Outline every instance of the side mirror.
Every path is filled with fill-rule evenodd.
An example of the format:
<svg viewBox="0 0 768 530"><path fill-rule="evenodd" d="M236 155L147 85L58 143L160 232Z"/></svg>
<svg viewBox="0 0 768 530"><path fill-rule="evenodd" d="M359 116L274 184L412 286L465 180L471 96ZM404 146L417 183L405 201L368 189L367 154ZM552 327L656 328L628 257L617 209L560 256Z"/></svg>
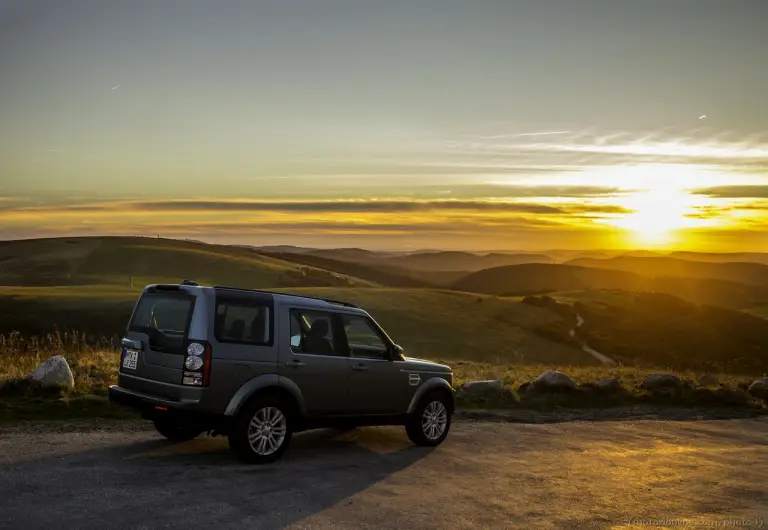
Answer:
<svg viewBox="0 0 768 530"><path fill-rule="evenodd" d="M399 345L394 343L393 348L393 352L392 356L393 360L396 359L401 359L405 356L403 355L404 349Z"/></svg>
<svg viewBox="0 0 768 530"><path fill-rule="evenodd" d="M293 335L290 340L290 344L292 348L298 348L300 345L301 340L301 336L299 335Z"/></svg>

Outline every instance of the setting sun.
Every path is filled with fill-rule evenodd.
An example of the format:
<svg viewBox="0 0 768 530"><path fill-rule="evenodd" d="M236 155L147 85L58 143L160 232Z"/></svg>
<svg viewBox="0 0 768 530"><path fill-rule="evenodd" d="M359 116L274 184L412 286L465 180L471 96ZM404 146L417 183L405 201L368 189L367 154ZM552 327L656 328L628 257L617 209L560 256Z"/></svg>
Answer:
<svg viewBox="0 0 768 530"><path fill-rule="evenodd" d="M601 182L611 181L628 190L627 194L614 199L615 203L627 209L630 213L620 214L599 221L628 231L631 244L645 246L664 246L683 243L681 231L685 229L717 226L723 223L722 219L705 217L699 210L715 205L714 200L707 197L692 194L689 190L702 185L710 185L720 181L722 176L702 168L675 164L645 164L607 169L600 178Z"/></svg>

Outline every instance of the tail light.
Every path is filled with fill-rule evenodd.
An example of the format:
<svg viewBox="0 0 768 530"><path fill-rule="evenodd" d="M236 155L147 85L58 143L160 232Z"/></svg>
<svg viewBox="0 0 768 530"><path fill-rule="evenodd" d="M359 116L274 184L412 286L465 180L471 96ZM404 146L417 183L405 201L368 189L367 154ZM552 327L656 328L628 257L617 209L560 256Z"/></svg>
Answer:
<svg viewBox="0 0 768 530"><path fill-rule="evenodd" d="M197 386L208 386L210 378L211 358L211 344L202 342L189 342L184 362L182 385Z"/></svg>

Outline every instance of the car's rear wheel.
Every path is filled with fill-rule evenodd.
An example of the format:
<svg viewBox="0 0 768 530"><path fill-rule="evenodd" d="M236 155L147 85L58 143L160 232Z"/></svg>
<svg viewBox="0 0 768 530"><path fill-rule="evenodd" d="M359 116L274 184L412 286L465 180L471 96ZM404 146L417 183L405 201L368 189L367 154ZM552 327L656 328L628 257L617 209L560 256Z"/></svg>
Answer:
<svg viewBox="0 0 768 530"><path fill-rule="evenodd" d="M156 418L153 422L156 429L161 435L170 440L176 442L182 442L191 440L197 437L202 432L199 428L187 425L184 424L176 419L168 417L170 418Z"/></svg>
<svg viewBox="0 0 768 530"><path fill-rule="evenodd" d="M244 462L254 464L262 464L272 462L280 458L288 447L293 433L292 416L290 408L280 397L266 396L262 398L257 398L248 403L238 415L229 434L229 445L234 454Z"/></svg>
<svg viewBox="0 0 768 530"><path fill-rule="evenodd" d="M451 411L450 400L442 391L434 391L428 393L424 396L406 422L406 431L410 439L414 444L422 446L437 446L447 437L451 423Z"/></svg>

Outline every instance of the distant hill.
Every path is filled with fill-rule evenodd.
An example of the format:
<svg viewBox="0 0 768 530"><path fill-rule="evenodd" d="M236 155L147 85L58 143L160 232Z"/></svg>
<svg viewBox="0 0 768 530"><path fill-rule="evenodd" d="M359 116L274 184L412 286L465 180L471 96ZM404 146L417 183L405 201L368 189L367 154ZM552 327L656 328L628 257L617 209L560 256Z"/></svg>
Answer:
<svg viewBox="0 0 768 530"><path fill-rule="evenodd" d="M408 276L409 272L398 268L384 265L368 265L351 261L343 261L324 257L315 253L265 253L263 255L297 264L306 265L347 275L377 283L383 286L392 287L413 288L434 287L438 286L440 282L429 282L425 280Z"/></svg>
<svg viewBox="0 0 768 530"><path fill-rule="evenodd" d="M411 254L404 256L396 256L384 259L384 263L408 269L427 271L466 271L471 272L499 266L527 263L553 263L552 257L541 254L503 254L499 253L480 255L467 252L453 251L442 251L440 252L426 252Z"/></svg>
<svg viewBox="0 0 768 530"><path fill-rule="evenodd" d="M526 264L494 268L472 273L456 281L452 287L458 290L510 296L518 295L552 293L563 291L619 290L627 292L658 292L673 295L693 303L714 305L732 309L745 309L768 304L768 287L748 285L736 282L705 278L663 277L654 278L620 270L604 269L555 264Z"/></svg>
<svg viewBox="0 0 768 530"><path fill-rule="evenodd" d="M627 272L557 264L523 264L491 268L473 273L457 281L453 286L457 290L510 296L542 293L566 290L595 289L617 289L630 290L643 288L646 283L637 275Z"/></svg>
<svg viewBox="0 0 768 530"><path fill-rule="evenodd" d="M634 251L629 251L621 253L620 256L631 257L657 257L664 256L664 254L658 252L643 250L632 250ZM582 256L585 257L590 257L588 256Z"/></svg>
<svg viewBox="0 0 768 530"><path fill-rule="evenodd" d="M155 282L191 279L212 284L233 285L250 288L302 286L345 286L349 285L370 286L370 282L309 266L302 266L264 255L250 248L208 244L176 240L132 237L84 237L80 238L56 238L0 242L0 285L35 286L76 285L106 285L134 286Z"/></svg>
<svg viewBox="0 0 768 530"><path fill-rule="evenodd" d="M768 265L768 253L752 253L748 252L736 253L709 253L691 252L677 251L669 254L669 257L680 259L695 261L724 263L733 262L747 262L760 263Z"/></svg>
<svg viewBox="0 0 768 530"><path fill-rule="evenodd" d="M721 263L685 260L666 257L623 257L601 259L579 258L566 263L571 265L629 272L648 277L710 278L761 286L768 286L768 266L757 263L741 263L737 262Z"/></svg>
<svg viewBox="0 0 768 530"><path fill-rule="evenodd" d="M414 271L422 271L452 273L454 278L466 273L498 266L528 263L552 263L553 259L546 255L535 253L476 253L461 251L432 251L394 252L372 251L356 248L318 249L280 246L258 247L258 250L269 255L279 254L285 259L289 258L288 254L292 254L291 260L299 260L298 256L312 256L336 261L363 264L392 271L396 268Z"/></svg>

